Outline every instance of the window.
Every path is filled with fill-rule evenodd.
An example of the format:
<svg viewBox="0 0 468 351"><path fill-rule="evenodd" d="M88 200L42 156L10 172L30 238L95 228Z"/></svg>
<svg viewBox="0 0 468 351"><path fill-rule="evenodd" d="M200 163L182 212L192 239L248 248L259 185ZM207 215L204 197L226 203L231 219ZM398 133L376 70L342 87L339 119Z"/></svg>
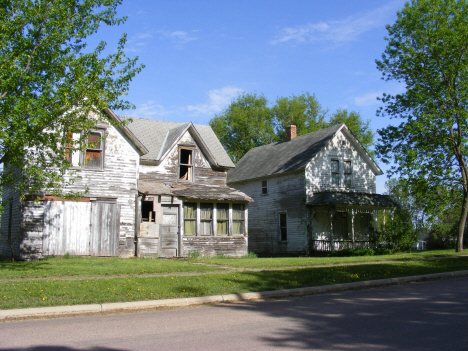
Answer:
<svg viewBox="0 0 468 351"><path fill-rule="evenodd" d="M347 160L348 161L344 161L344 186L347 187L351 187L352 185L352 172L351 161Z"/></svg>
<svg viewBox="0 0 468 351"><path fill-rule="evenodd" d="M200 235L212 235L213 233L212 227L213 209L213 204L209 203L201 203L200 206Z"/></svg>
<svg viewBox="0 0 468 351"><path fill-rule="evenodd" d="M155 220L154 215L153 200L149 201L142 201L141 213L142 215L142 222L154 222Z"/></svg>
<svg viewBox="0 0 468 351"><path fill-rule="evenodd" d="M84 150L79 149L82 133L76 132L67 132L66 136L65 153L65 159L71 163L75 167L80 167L92 169L103 169L103 161L104 143L103 139L104 135L104 130L93 130L89 132L86 142L86 146Z"/></svg>
<svg viewBox="0 0 468 351"><path fill-rule="evenodd" d="M280 213L279 216L279 221L280 237L280 241L287 241L287 214L285 213Z"/></svg>
<svg viewBox="0 0 468 351"><path fill-rule="evenodd" d="M339 160L333 159L331 161L331 170L332 182L332 186L339 186L340 184L340 177Z"/></svg>
<svg viewBox="0 0 468 351"><path fill-rule="evenodd" d="M90 131L88 136L87 141L86 149L83 162L85 168L94 168L101 169L103 162L103 152L102 131Z"/></svg>
<svg viewBox="0 0 468 351"><path fill-rule="evenodd" d="M229 204L225 203L218 203L217 206L217 232L216 230L217 235L228 235L229 213Z"/></svg>
<svg viewBox="0 0 468 351"><path fill-rule="evenodd" d="M184 206L184 235L195 235L196 233L196 218L197 204L195 203L185 203Z"/></svg>
<svg viewBox="0 0 468 351"><path fill-rule="evenodd" d="M262 195L264 195L268 194L268 191L267 180L263 180L262 183Z"/></svg>
<svg viewBox="0 0 468 351"><path fill-rule="evenodd" d="M193 181L193 154L191 149L180 149L179 152L179 179L182 180Z"/></svg>
<svg viewBox="0 0 468 351"><path fill-rule="evenodd" d="M233 228L232 230L233 234L244 234L245 230L244 221L245 223L244 210L244 204L233 204L232 206L233 214L232 212L233 218Z"/></svg>

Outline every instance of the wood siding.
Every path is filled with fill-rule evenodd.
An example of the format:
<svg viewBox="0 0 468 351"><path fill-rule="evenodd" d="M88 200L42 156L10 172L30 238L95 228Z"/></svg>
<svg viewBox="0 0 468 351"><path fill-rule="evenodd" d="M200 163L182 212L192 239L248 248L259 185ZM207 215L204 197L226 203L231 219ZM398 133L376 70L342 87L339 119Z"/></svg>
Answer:
<svg viewBox="0 0 468 351"><path fill-rule="evenodd" d="M248 238L244 236L237 237L183 237L183 247L184 249L183 256L188 256L192 252L197 252L204 256L211 256L222 255L230 257L239 257L247 255Z"/></svg>
<svg viewBox="0 0 468 351"><path fill-rule="evenodd" d="M305 183L303 171L296 173L262 179L246 182L241 182L231 185L235 188L247 194L254 199L254 202L249 204L249 214L248 218L249 234L249 245L248 250L262 255L282 255L298 253L303 253L306 251L307 241L305 218L306 213L305 200ZM280 213L287 213L287 231L288 241L280 242L279 216ZM262 196L262 180L267 180L267 185L268 193Z"/></svg>

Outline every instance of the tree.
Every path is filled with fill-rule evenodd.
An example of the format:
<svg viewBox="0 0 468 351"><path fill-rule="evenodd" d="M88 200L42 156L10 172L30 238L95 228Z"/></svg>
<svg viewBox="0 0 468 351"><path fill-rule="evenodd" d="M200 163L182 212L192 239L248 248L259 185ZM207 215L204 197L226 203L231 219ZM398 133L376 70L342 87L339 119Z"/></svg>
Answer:
<svg viewBox="0 0 468 351"><path fill-rule="evenodd" d="M218 137L230 156L234 162L237 162L246 152L252 148L263 145L268 144L277 140L274 130L273 116L269 107L267 99L262 95L242 93L221 114L217 114L209 123L215 133Z"/></svg>
<svg viewBox="0 0 468 351"><path fill-rule="evenodd" d="M330 118L328 125L332 126L340 124L345 123L347 126L369 153L373 154L373 150L369 150L373 145L374 139L374 135L370 127L370 120L364 121L361 116L359 112L351 111L349 113L347 109L338 109Z"/></svg>
<svg viewBox="0 0 468 351"><path fill-rule="evenodd" d="M86 135L74 145L67 138L67 132L80 130L86 132L104 117L103 110L107 108L116 109L127 109L133 106L129 102L121 99L128 89L130 81L144 67L137 64L137 58L127 58L124 53L125 35L120 39L115 53L103 56L106 43L102 42L93 49L88 49L86 40L98 31L102 23L109 26L122 24L126 18L116 18L116 8L123 0L2 0L0 8L0 163L3 170L0 176L0 186L13 185L23 192L47 188L59 193L65 171L71 166L65 156L65 145L76 148L81 147Z"/></svg>
<svg viewBox="0 0 468 351"><path fill-rule="evenodd" d="M400 124L396 126L389 126L378 131L379 139L376 150L385 163L393 157L395 165L391 167L390 174L399 174L407 179L410 187L417 189L421 187L426 190L425 196L433 200L447 200L447 191L438 192L439 189L449 189L463 193L459 218L456 251L463 251L463 236L468 208L468 173L467 158L468 126L467 122L468 112L468 6L466 0L412 0L398 13L396 22L388 27L387 46L381 60L376 61L378 68L386 81L395 80L405 84L406 89L404 93L393 95L384 94L382 99L384 106L378 111L378 115L399 118Z"/></svg>
<svg viewBox="0 0 468 351"><path fill-rule="evenodd" d="M276 100L276 104L272 108L272 110L276 125L276 134L279 140L286 140L286 127L289 125L296 125L297 129L297 135L301 135L316 131L326 127L325 117L327 112L323 110L315 95L310 95L308 92L299 96L292 95L291 97L281 97Z"/></svg>

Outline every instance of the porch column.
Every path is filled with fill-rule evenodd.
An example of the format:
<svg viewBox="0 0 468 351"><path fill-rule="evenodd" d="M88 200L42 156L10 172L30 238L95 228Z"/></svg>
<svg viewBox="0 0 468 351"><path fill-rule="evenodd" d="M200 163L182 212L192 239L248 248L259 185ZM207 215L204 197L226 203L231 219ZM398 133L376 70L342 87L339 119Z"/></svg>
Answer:
<svg viewBox="0 0 468 351"><path fill-rule="evenodd" d="M383 228L381 229L385 230L386 228L386 211L384 208L383 213Z"/></svg>
<svg viewBox="0 0 468 351"><path fill-rule="evenodd" d="M333 233L333 211L330 210L329 214L330 218L330 242L331 252L335 251L334 250Z"/></svg>
<svg viewBox="0 0 468 351"><path fill-rule="evenodd" d="M354 250L355 248L355 229L354 225L355 211L353 208L351 211L351 220L352 224L351 228L352 240L352 246Z"/></svg>

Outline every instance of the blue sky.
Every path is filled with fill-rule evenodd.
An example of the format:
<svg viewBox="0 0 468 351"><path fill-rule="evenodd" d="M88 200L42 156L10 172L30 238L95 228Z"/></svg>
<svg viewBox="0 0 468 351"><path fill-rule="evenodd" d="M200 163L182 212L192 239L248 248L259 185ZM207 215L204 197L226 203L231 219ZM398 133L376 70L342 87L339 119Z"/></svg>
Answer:
<svg viewBox="0 0 468 351"><path fill-rule="evenodd" d="M395 82L385 82L376 68L375 60L380 58L385 48L386 24L394 23L397 11L404 7L404 0L386 1L357 0L261 1L194 1L125 0L118 10L119 15L128 17L127 23L118 27L102 28L98 36L114 49L121 33L127 33L126 53L131 57L136 56L147 66L132 82L128 97L137 110L117 112L137 117L206 124L241 92L264 94L272 104L277 98L305 93L315 94L319 102L331 113L340 108L359 111L364 119L370 119L373 131L392 123L388 119L376 116L376 111L381 104L376 98L384 93L402 92L403 86ZM377 192L384 193L386 176L378 176ZM387 167L377 160L384 172Z"/></svg>

